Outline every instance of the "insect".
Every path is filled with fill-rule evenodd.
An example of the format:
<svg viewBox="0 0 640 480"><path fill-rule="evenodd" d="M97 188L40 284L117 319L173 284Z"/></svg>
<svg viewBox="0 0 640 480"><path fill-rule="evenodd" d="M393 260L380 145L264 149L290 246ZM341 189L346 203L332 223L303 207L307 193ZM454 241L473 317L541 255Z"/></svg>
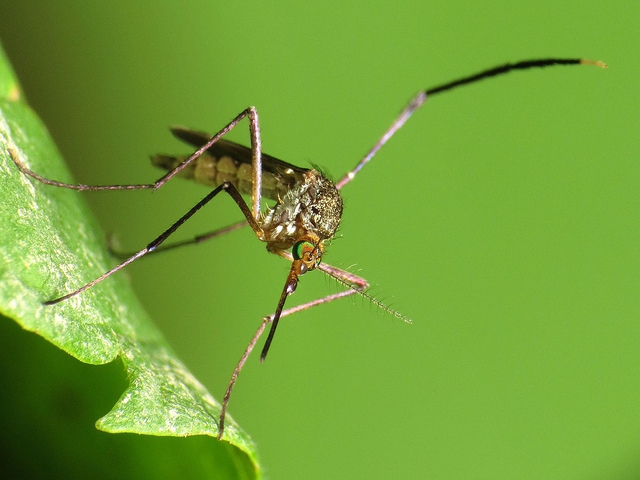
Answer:
<svg viewBox="0 0 640 480"><path fill-rule="evenodd" d="M266 243L267 250L292 263L274 313L264 318L234 370L223 400L218 426L218 439L223 437L227 407L237 377L266 327L270 323L270 329L259 360L265 360L281 318L309 308L355 294L361 295L393 315L409 323L410 319L367 294L368 281L348 271L322 263L325 246L334 236L340 223L343 205L340 190L350 182L380 149L431 96L454 88L513 71L560 65L588 64L606 68L604 63L581 59L564 59L553 58L522 61L492 68L418 93L401 112L384 134L361 160L335 184L316 168L298 167L262 153L258 112L254 107L246 108L214 136L182 128L172 128L172 134L198 149L186 158L162 155L152 157L153 164L169 171L155 183L145 184L95 186L63 183L45 178L30 170L10 151L13 160L23 173L47 185L81 191L158 189L176 175L190 178L214 189L148 245L102 275L74 291L43 303L52 306L83 292L145 255L211 239L248 225L258 239ZM183 242L162 245L176 230L221 192L226 192L238 206L245 218L241 221ZM310 270L320 270L344 286L345 290L284 310L285 301L296 289L300 277ZM221 138L246 117L249 123L251 149ZM263 208L263 197L276 203L272 206ZM247 204L241 195L251 195L251 204Z"/></svg>

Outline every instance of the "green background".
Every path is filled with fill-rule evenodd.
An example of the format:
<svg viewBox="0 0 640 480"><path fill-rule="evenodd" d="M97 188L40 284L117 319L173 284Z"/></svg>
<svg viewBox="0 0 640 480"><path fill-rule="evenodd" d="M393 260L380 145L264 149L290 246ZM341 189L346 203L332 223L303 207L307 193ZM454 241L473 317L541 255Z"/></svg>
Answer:
<svg viewBox="0 0 640 480"><path fill-rule="evenodd" d="M416 91L510 60L554 56L591 58L608 62L611 68L567 67L511 75L441 96L428 103L343 192L346 206L339 238L327 249L326 262L355 269L374 284L371 292L415 320L410 327L358 299L326 305L283 321L266 363L253 356L240 376L229 411L258 444L268 478L633 478L640 476L640 271L638 99L637 24L640 8L637 2L496 2L486 5L458 2L410 4L322 2L322 6L260 2L100 2L0 2L0 37L31 104L44 120L80 183L141 183L159 177L146 160L148 153L189 151L173 140L165 127L176 123L214 132L249 104L259 108L264 151L297 164L319 163L336 177L353 166ZM216 397L221 398L234 365L263 315L273 311L286 276L288 264L273 256L246 229L211 243L137 262L126 271L146 307L181 358ZM156 192L84 194L106 232L114 232L123 249L139 249L203 196L207 189L178 180ZM222 197L178 234L182 239L242 218L232 202ZM316 272L304 277L290 305L336 291L339 287ZM233 140L249 143L245 124L230 134Z"/></svg>

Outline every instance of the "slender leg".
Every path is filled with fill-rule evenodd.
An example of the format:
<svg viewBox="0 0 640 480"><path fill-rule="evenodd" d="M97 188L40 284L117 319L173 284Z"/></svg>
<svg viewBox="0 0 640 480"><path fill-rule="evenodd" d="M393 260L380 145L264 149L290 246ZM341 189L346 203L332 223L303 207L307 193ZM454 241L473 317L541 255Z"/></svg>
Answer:
<svg viewBox="0 0 640 480"><path fill-rule="evenodd" d="M155 254L171 250L185 246L202 243L208 240L216 238L249 225L246 220L240 221L222 228L196 236L194 238L160 246L148 254ZM135 253L122 252L118 251L111 245L112 241L109 235L107 241L107 247L111 255L117 258L124 259L128 258Z"/></svg>
<svg viewBox="0 0 640 480"><path fill-rule="evenodd" d="M215 143L233 128L247 115L249 122L252 156L252 205L251 209L254 219L258 220L260 215L262 169L261 140L258 113L254 106L247 108L229 123L226 127L221 130L189 157L155 183L153 188L158 189L193 161L201 155Z"/></svg>
<svg viewBox="0 0 640 480"><path fill-rule="evenodd" d="M352 180L356 175L375 155L380 149L406 122L420 106L422 106L427 99L427 94L423 91L417 94L402 111L389 128L364 157L360 161L353 170L348 172L336 183L336 187L340 189Z"/></svg>
<svg viewBox="0 0 640 480"><path fill-rule="evenodd" d="M354 169L348 172L336 183L336 187L340 189L352 180L356 175L375 155L379 150L412 115L423 105L427 98L463 85L471 84L484 79L505 74L515 70L524 70L534 68L543 68L556 65L575 65L579 64L596 66L605 69L607 65L602 62L583 59L567 59L551 58L549 59L536 59L504 64L445 84L419 92L402 111L386 132L371 149L358 163Z"/></svg>
<svg viewBox="0 0 640 480"><path fill-rule="evenodd" d="M45 178L34 172L25 166L19 158L19 156L13 149L9 147L8 152L13 161L22 172L22 173L35 179L44 184L61 188L65 188L80 191L120 190L130 190L149 189L154 188L154 184L142 184L120 185L109 185L95 186L80 184L70 184Z"/></svg>
<svg viewBox="0 0 640 480"><path fill-rule="evenodd" d="M252 149L253 184L252 189L252 210L254 219L258 219L259 215L261 195L261 173L262 165L260 132L258 115L255 107L248 107L217 133L206 143L176 167L155 182L150 184L110 185L98 185L70 184L45 178L26 167L19 158L19 156L13 149L9 148L9 153L13 161L22 172L44 184L56 187L84 191L123 190L158 189L205 152L209 148L239 123L243 118L248 117Z"/></svg>
<svg viewBox="0 0 640 480"><path fill-rule="evenodd" d="M267 318L264 318L260 326L252 338L241 358L234 370L230 381L224 396L220 415L218 439L222 438L224 430L224 424L227 408L232 391L240 372L266 326L271 321Z"/></svg>
<svg viewBox="0 0 640 480"><path fill-rule="evenodd" d="M230 183L226 182L216 188L206 196L146 247L112 269L78 289L72 292L57 298L44 302L45 305L50 305L58 303L76 295L94 286L131 263L147 254L152 252L158 247L181 226L199 210L222 191L226 191L234 200L245 216L246 220L251 227L258 238L262 239L263 233L261 228L253 217L249 208L236 188Z"/></svg>
<svg viewBox="0 0 640 480"><path fill-rule="evenodd" d="M361 290L349 289L314 300L294 307L289 308L281 313L280 318L288 316L311 308L316 306L349 296L356 294L360 294L363 292ZM274 317L274 313L264 318L272 321Z"/></svg>

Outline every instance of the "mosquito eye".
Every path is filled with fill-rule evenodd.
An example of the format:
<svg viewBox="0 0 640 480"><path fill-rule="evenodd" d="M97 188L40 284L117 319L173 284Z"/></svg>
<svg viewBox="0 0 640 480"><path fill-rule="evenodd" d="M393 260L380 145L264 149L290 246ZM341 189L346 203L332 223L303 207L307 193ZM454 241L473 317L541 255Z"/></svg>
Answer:
<svg viewBox="0 0 640 480"><path fill-rule="evenodd" d="M296 242L292 248L292 253L294 260L303 260L303 261L307 259L309 254L312 253L315 247L310 241L302 241Z"/></svg>

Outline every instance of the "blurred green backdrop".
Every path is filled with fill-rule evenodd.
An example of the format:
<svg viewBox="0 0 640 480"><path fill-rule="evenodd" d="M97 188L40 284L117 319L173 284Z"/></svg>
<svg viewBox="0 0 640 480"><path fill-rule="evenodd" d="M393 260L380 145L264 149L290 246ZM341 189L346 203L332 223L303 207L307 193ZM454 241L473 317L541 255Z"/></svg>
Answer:
<svg viewBox="0 0 640 480"><path fill-rule="evenodd" d="M0 2L0 37L33 106L45 121L80 183L138 183L158 178L146 155L189 151L171 138L166 126L180 124L214 132L249 104L259 107L264 151L297 164L319 163L337 178L362 156L416 91L507 61L547 56L584 57L607 61L611 68L565 67L512 75L437 97L426 105L344 192L346 206L340 236L327 251L326 262L355 269L375 284L371 292L415 320L409 327L358 299L323 306L288 319L280 327L267 363L251 357L235 390L229 411L258 443L269 478L637 478L640 474L640 259L638 135L640 104L637 93L638 2L492 2L489 6L467 2L322 2L321 7L290 2L155 2ZM273 256L246 229L211 243L139 262L126 270L137 293L182 359L217 398L221 398L233 367L262 317L274 309L289 267ZM114 233L124 249L139 249L205 194L205 188L178 180L156 192L86 194L105 231ZM178 238L186 238L241 218L234 204L223 197L183 229ZM317 273L305 276L290 305L335 291L339 287ZM248 144L247 127L241 126L230 137Z"/></svg>

